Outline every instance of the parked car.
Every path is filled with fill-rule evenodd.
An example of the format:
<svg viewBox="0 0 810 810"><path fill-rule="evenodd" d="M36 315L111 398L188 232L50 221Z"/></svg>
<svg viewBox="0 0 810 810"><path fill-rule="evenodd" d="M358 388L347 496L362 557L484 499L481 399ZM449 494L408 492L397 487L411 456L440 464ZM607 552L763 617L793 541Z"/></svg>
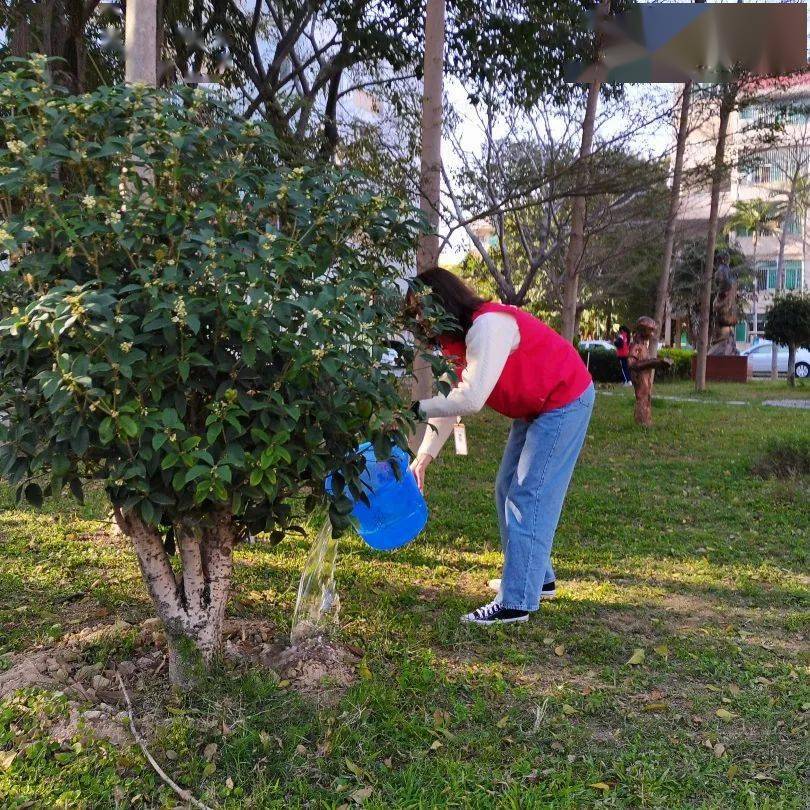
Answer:
<svg viewBox="0 0 810 810"><path fill-rule="evenodd" d="M591 350L603 350L615 352L615 347L611 342L604 340L595 340L584 340L579 342L578 346L580 350L588 351Z"/></svg>
<svg viewBox="0 0 810 810"><path fill-rule="evenodd" d="M752 347L744 350L740 353L747 357L750 372L754 375L766 375L771 373L772 353L772 341L763 341ZM799 347L796 352L795 365L795 374L797 378L806 379L810 377L810 351ZM788 347L779 345L777 359L777 369L780 374L786 374L788 366Z"/></svg>

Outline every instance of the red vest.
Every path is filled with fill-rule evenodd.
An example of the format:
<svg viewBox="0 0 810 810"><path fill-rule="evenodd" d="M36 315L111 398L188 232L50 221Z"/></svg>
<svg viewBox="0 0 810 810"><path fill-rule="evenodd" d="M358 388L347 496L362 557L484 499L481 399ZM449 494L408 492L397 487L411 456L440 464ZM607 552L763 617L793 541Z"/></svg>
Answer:
<svg viewBox="0 0 810 810"><path fill-rule="evenodd" d="M537 318L519 308L495 303L486 303L475 312L473 320L488 312L502 312L516 319L520 336L519 346L510 355L500 377L486 403L492 409L508 417L516 419L531 419L541 414L564 406L581 396L593 380L574 346ZM444 355L455 362L458 376L463 380L463 371L466 365L466 345L462 340L440 338Z"/></svg>

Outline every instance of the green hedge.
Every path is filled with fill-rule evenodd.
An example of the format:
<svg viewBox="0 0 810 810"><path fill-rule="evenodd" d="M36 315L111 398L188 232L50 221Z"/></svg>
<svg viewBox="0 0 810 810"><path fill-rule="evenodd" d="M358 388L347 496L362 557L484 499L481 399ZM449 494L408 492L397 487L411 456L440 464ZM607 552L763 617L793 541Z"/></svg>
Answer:
<svg viewBox="0 0 810 810"><path fill-rule="evenodd" d="M580 356L589 366L590 372L595 382L604 383L620 383L623 379L621 373L619 360L615 352L603 349L593 349L589 351L580 350ZM694 351L671 348L664 348L659 351L659 356L671 358L674 362L672 369L660 372L656 375L657 379L689 379L691 368L691 359L694 354ZM590 360L586 357L590 353Z"/></svg>

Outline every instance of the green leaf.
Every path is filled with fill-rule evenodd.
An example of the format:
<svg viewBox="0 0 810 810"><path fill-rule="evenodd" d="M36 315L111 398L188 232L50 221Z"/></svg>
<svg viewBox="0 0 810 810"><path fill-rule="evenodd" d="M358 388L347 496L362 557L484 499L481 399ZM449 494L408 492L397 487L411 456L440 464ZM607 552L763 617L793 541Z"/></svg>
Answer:
<svg viewBox="0 0 810 810"><path fill-rule="evenodd" d="M125 414L120 414L118 420L118 425L122 432L129 438L134 438L138 436L139 428L136 422L129 416Z"/></svg>
<svg viewBox="0 0 810 810"><path fill-rule="evenodd" d="M195 465L186 473L185 482L187 484L204 475L210 476L211 468L205 465Z"/></svg>
<svg viewBox="0 0 810 810"><path fill-rule="evenodd" d="M99 438L102 444L107 445L113 440L115 427L113 420L109 417L105 417L99 425Z"/></svg>

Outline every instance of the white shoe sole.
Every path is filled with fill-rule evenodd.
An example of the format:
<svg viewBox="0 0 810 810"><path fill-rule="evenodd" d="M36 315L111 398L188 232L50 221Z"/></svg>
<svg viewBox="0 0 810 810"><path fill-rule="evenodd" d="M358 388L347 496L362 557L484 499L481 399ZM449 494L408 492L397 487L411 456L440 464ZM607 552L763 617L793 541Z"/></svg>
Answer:
<svg viewBox="0 0 810 810"><path fill-rule="evenodd" d="M465 615L460 618L461 623L470 624L474 624L482 626L489 626L502 624L526 622L529 618L528 613L527 615L506 619L501 619L490 621L474 619Z"/></svg>
<svg viewBox="0 0 810 810"><path fill-rule="evenodd" d="M501 581L500 577L495 579L490 579L487 584L490 590L496 593L500 592ZM556 588L554 591L546 592L541 592L541 601L548 601L556 599L557 595Z"/></svg>

